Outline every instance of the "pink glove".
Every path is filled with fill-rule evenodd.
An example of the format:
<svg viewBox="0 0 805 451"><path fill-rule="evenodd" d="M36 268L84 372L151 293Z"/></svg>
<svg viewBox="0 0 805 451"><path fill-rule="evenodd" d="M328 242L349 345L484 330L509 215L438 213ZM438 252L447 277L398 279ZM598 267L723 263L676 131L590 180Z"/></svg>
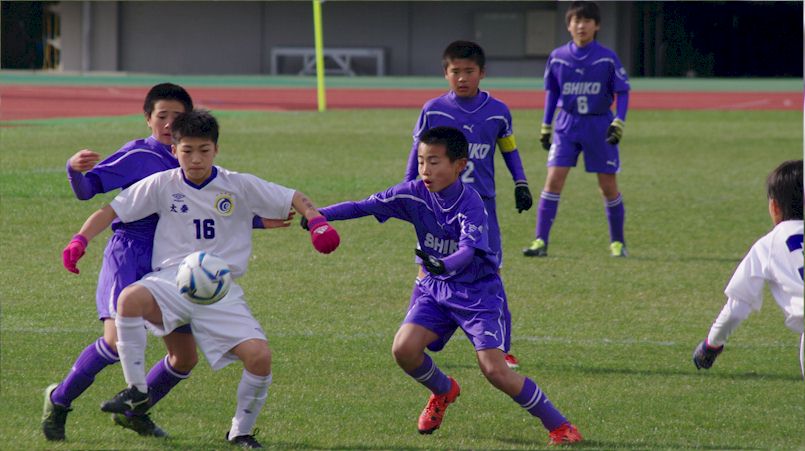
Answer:
<svg viewBox="0 0 805 451"><path fill-rule="evenodd" d="M68 245L64 248L62 256L63 258L63 266L69 271L76 274L80 272L76 266L79 259L84 255L88 242L84 236L76 233Z"/></svg>
<svg viewBox="0 0 805 451"><path fill-rule="evenodd" d="M330 253L336 249L340 243L340 238L336 230L329 224L324 216L318 216L309 220L307 225L311 235L311 239L314 247L318 252L326 254Z"/></svg>

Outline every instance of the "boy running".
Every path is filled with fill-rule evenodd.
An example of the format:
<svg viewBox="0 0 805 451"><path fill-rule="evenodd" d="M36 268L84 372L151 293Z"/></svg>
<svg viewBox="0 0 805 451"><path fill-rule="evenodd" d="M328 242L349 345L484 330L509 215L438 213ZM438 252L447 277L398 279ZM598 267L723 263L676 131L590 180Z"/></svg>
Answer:
<svg viewBox="0 0 805 451"><path fill-rule="evenodd" d="M457 329L461 328L475 348L480 369L491 384L508 395L532 415L538 417L549 433L551 443L557 444L582 441L580 433L553 405L534 382L509 368L504 358L509 346L510 317L507 313L506 295L498 273L499 261L489 245L488 215L479 193L459 179L468 163L468 143L463 133L454 128L440 126L424 131L419 137L417 164L421 179L402 183L357 202L345 202L320 209L321 214L329 220L343 220L372 215L380 222L395 218L412 223L419 241L416 253L421 259L426 275L417 281L406 317L395 335L392 352L397 363L408 375L426 387L432 393L418 421L418 431L422 434L430 434L440 427L447 407L457 399L461 391L458 383L439 369L424 349L437 352L443 348Z"/></svg>

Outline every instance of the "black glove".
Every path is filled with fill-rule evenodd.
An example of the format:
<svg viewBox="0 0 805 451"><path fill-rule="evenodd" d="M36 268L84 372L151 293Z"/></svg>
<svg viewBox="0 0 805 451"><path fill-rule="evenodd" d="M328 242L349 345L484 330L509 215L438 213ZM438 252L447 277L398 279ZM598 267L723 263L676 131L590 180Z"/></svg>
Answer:
<svg viewBox="0 0 805 451"><path fill-rule="evenodd" d="M420 249L415 249L416 255L421 258L425 267L431 274L438 275L444 274L446 270L445 266L442 260L436 257L432 256L428 254L424 251Z"/></svg>
<svg viewBox="0 0 805 451"><path fill-rule="evenodd" d="M526 181L518 181L515 185L515 192L514 190L516 208L518 211L518 213L528 210L532 207L533 203L532 196Z"/></svg>
<svg viewBox="0 0 805 451"><path fill-rule="evenodd" d="M550 149L551 143L552 125L543 123L540 128L540 140L542 147L546 151Z"/></svg>
<svg viewBox="0 0 805 451"><path fill-rule="evenodd" d="M725 346L717 347L712 347L708 345L707 340L703 340L695 349L693 355L693 362L697 369L709 369L711 367L718 356L723 350Z"/></svg>
<svg viewBox="0 0 805 451"><path fill-rule="evenodd" d="M301 218L300 223L301 228L302 228L307 231L309 231L308 222L307 218L303 215Z"/></svg>
<svg viewBox="0 0 805 451"><path fill-rule="evenodd" d="M611 145L617 145L622 138L625 124L621 119L615 118L609 126L607 132L606 142Z"/></svg>

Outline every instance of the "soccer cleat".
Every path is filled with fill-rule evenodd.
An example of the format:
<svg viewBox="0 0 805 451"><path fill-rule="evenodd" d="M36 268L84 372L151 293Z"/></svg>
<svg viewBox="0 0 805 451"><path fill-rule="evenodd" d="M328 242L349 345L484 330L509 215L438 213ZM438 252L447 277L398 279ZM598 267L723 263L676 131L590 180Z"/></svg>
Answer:
<svg viewBox="0 0 805 451"><path fill-rule="evenodd" d="M229 437L229 430L226 434L226 439L230 444L238 446L242 448L264 448L255 438L256 433L257 435L257 430L255 430L253 435L243 435L237 436L231 439Z"/></svg>
<svg viewBox="0 0 805 451"><path fill-rule="evenodd" d="M709 369L711 367L718 356L723 350L724 346L717 347L713 347L708 344L707 340L703 340L694 350L692 358L693 362L697 369Z"/></svg>
<svg viewBox="0 0 805 451"><path fill-rule="evenodd" d="M418 430L420 434L430 434L440 427L447 407L449 404L453 403L460 394L460 387L452 377L449 377L451 384L449 391L445 394L439 395L432 394L429 399L427 404L420 416L418 422Z"/></svg>
<svg viewBox="0 0 805 451"><path fill-rule="evenodd" d="M564 423L549 433L549 445L561 445L581 442L583 438L576 427L569 423Z"/></svg>
<svg viewBox="0 0 805 451"><path fill-rule="evenodd" d="M610 243L610 252L612 257L627 257L628 253L626 247L624 243L617 241L615 241Z"/></svg>
<svg viewBox="0 0 805 451"><path fill-rule="evenodd" d="M124 428L130 429L142 436L162 437L166 437L169 435L151 420L148 413L138 414L129 413L129 415L117 413L112 415L114 423Z"/></svg>
<svg viewBox="0 0 805 451"><path fill-rule="evenodd" d="M524 256L535 257L547 257L547 244L540 238L538 238L533 241L529 247L522 250Z"/></svg>
<svg viewBox="0 0 805 451"><path fill-rule="evenodd" d="M111 399L102 403L101 410L105 412L124 414L129 411L135 414L143 414L150 408L148 394L140 392L136 387L132 386L121 391Z"/></svg>
<svg viewBox="0 0 805 451"><path fill-rule="evenodd" d="M48 386L45 391L42 421L42 430L47 440L54 441L61 441L65 440L65 426L67 414L73 409L53 403L51 399L51 394L59 385L55 383Z"/></svg>
<svg viewBox="0 0 805 451"><path fill-rule="evenodd" d="M508 367L512 369L516 369L519 368L519 361L514 355L506 353L504 357L506 363Z"/></svg>

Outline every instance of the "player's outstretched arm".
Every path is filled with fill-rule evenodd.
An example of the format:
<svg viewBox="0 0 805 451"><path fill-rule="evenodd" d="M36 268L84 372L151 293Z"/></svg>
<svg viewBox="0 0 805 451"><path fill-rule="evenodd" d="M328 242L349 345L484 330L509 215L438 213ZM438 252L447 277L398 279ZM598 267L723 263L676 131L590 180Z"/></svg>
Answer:
<svg viewBox="0 0 805 451"><path fill-rule="evenodd" d="M310 231L311 239L313 246L318 252L327 254L332 252L337 248L340 243L340 237L336 230L328 223L326 218L316 209L312 201L303 193L296 191L293 196L292 203L293 208L302 215L303 227Z"/></svg>
<svg viewBox="0 0 805 451"><path fill-rule="evenodd" d="M107 205L93 213L85 222L77 235L74 235L71 241L63 251L63 265L67 270L76 274L80 272L76 266L78 261L84 254L87 246L90 241L108 227L117 216L111 206Z"/></svg>
<svg viewBox="0 0 805 451"><path fill-rule="evenodd" d="M88 149L82 149L68 159L66 168L69 181L76 197L80 200L86 200L92 198L98 191L97 183L94 184L89 178L85 177L83 173L93 168L101 158L100 154Z"/></svg>

